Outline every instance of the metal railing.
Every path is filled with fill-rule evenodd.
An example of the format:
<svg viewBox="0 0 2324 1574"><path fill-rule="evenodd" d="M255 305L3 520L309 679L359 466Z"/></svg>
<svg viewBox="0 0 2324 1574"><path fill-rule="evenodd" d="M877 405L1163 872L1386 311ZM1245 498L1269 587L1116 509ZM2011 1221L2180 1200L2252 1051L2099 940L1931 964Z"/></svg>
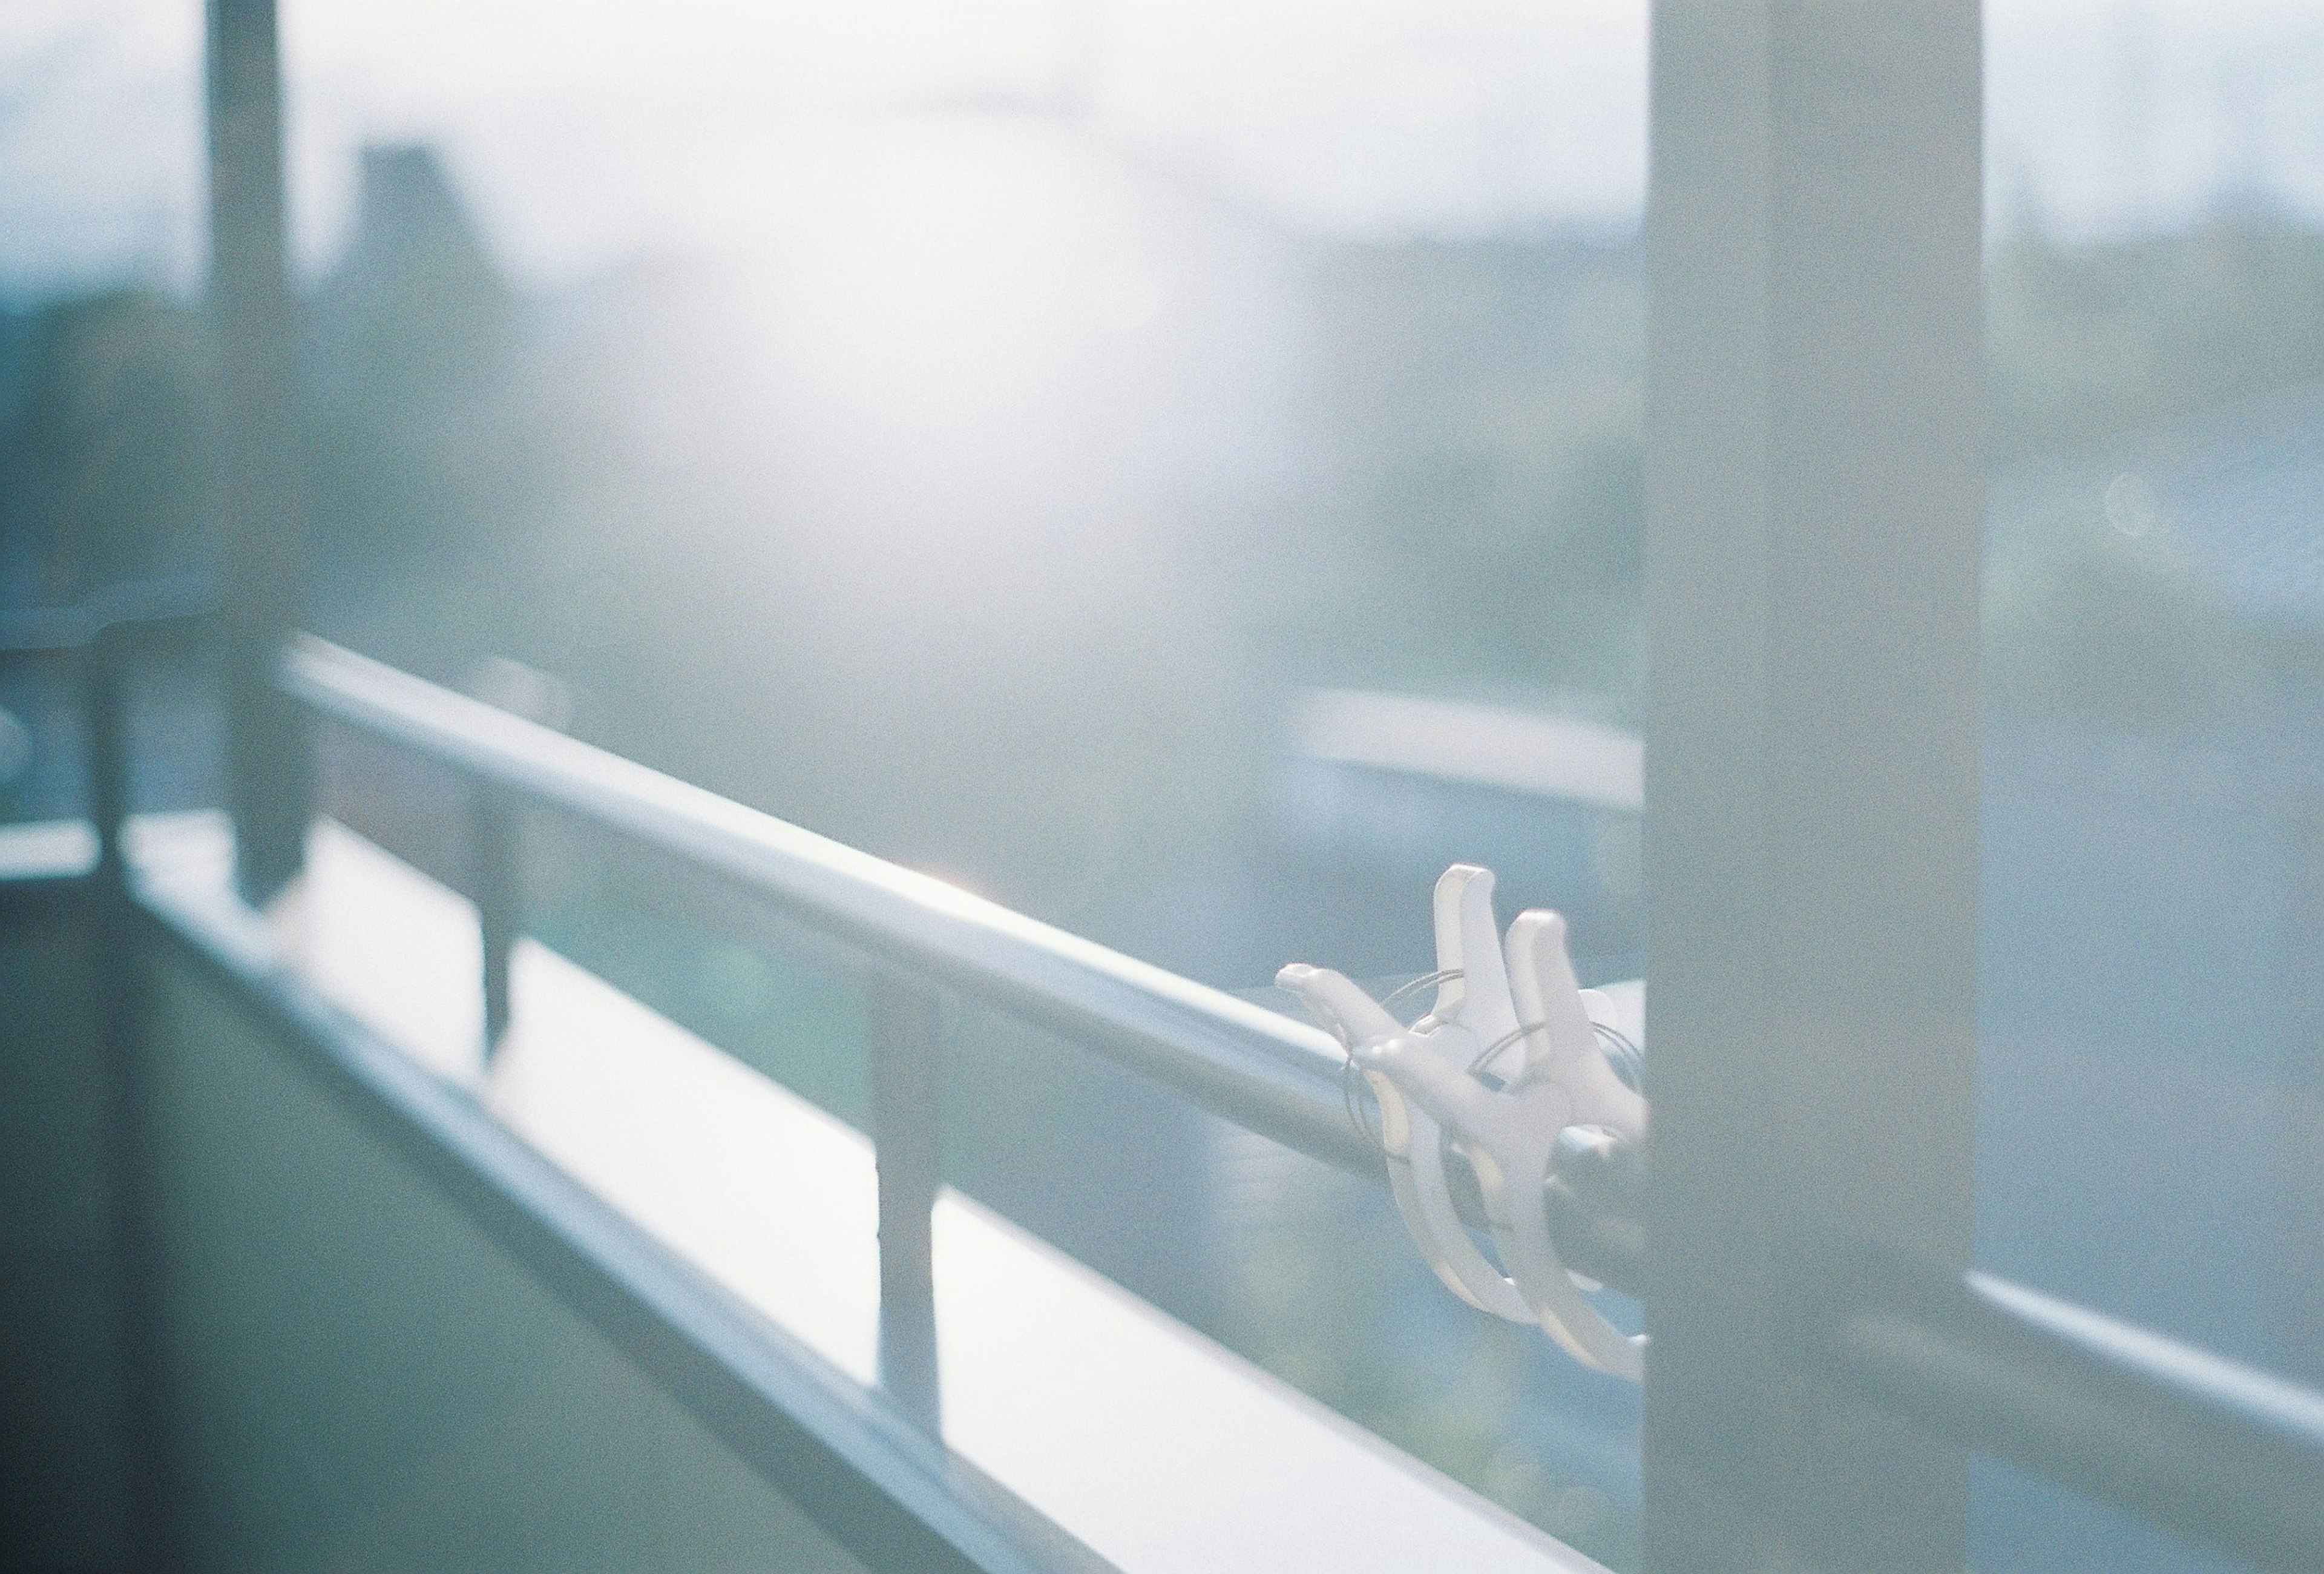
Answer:
<svg viewBox="0 0 2324 1574"><path fill-rule="evenodd" d="M203 577L142 580L112 587L75 606L23 609L0 616L0 663L59 666L76 688L83 728L89 818L98 831L100 869L117 870L122 856L120 830L130 810L126 705L129 673L165 642L207 637L218 616L215 588Z"/></svg>
<svg viewBox="0 0 2324 1574"><path fill-rule="evenodd" d="M931 1218L942 1176L937 1123L944 990L954 990L1106 1054L1231 1121L1341 1167L1370 1174L1378 1159L1346 1116L1339 1046L1323 1032L1208 988L493 708L309 637L287 652L282 679L289 692L323 716L452 768L470 782L473 894L480 914L488 1054L510 1022L509 967L522 901L514 820L522 804L551 808L742 887L755 899L865 952L882 967L872 991L868 1050L879 1180L880 1377L894 1400L933 1429L938 1419Z"/></svg>
<svg viewBox="0 0 2324 1574"><path fill-rule="evenodd" d="M1350 1123L1342 1099L1341 1048L1325 1032L1151 966L489 706L309 637L286 653L285 686L318 713L454 768L481 790L475 801L507 812L494 797L549 807L624 837L725 881L894 967L919 985L952 987L1099 1051L1169 1086L1224 1117L1342 1168L1372 1174L1379 1157ZM489 893L491 906L512 905L506 893ZM517 871L502 863L493 877L513 878Z"/></svg>
<svg viewBox="0 0 2324 1574"><path fill-rule="evenodd" d="M1378 1156L1347 1119L1339 1047L1328 1035L323 642L303 637L283 653L281 685L307 710L452 770L470 783L488 1032L496 1037L509 1023L508 961L523 904L516 822L526 808L548 809L611 832L724 881L868 955L875 964L871 1047L880 1208L881 1382L900 1409L933 1427L936 1390L929 1214L940 1180L933 1106L945 992L953 991L1056 1032L1158 1081L1214 1114L1335 1167L1378 1178ZM1914 1418L1939 1433L2267 1567L2324 1567L2324 1394L2004 1280L1856 1255L1796 1359L1823 1380ZM208 613L198 588L183 587L106 606L14 618L0 625L0 659L79 661L88 716L92 806L107 867L118 871L127 766L120 694L128 653L156 633L202 625ZM1655 1266L1633 1218L1574 1206L1569 1194L1557 1210L1577 1263L1652 1302Z"/></svg>
<svg viewBox="0 0 2324 1574"><path fill-rule="evenodd" d="M285 654L284 686L317 713L457 770L475 784L479 845L503 846L512 804L558 809L724 879L873 957L882 968L872 1014L873 1135L881 1163L881 1376L906 1407L933 1420L935 1357L927 1220L938 1174L927 1109L935 1072L941 992L953 990L1074 1040L1175 1089L1213 1113L1341 1169L1379 1178L1379 1157L1346 1116L1339 1045L1324 1033L318 640L303 639ZM2324 1564L2324 1394L1991 1276L1885 1264L1866 1255L1848 1278L1852 1292L1813 1323L1819 1337L1795 1358L1852 1393L1912 1414L1939 1432L2267 1566ZM1628 1219L1577 1214L1567 1199L1577 1262L1652 1301L1654 1265ZM506 1023L506 939L521 903L512 887L478 891L485 922L485 987L491 1021ZM513 858L480 861L486 882L518 879Z"/></svg>
<svg viewBox="0 0 2324 1574"><path fill-rule="evenodd" d="M148 1162L153 1143L143 1122L134 987L116 975L129 907L124 830L132 809L128 704L133 671L173 643L207 637L216 619L215 592L206 579L189 578L143 581L111 588L74 606L21 610L0 616L0 665L58 669L78 692L89 819L97 830L97 856L93 874L51 883L94 898L87 936L98 995L91 1004L100 1050L98 1070L104 1162L113 1182L106 1188L112 1278L123 1313L115 1329L124 1412L121 1454L128 1487L124 1525L134 1565L164 1567L171 1559L162 1506L166 1500L167 1448L160 1434L163 1359L158 1336L157 1251L150 1227Z"/></svg>

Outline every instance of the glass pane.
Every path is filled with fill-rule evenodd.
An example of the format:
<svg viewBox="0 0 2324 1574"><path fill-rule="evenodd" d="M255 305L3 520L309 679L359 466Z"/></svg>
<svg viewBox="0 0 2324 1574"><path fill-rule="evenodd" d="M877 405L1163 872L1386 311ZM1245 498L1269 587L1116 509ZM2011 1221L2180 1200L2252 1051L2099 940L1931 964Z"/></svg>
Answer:
<svg viewBox="0 0 2324 1574"><path fill-rule="evenodd" d="M12 5L0 19L0 644L39 637L37 609L72 606L124 582L198 573L209 566L206 495L209 362L193 294L202 255L201 11L165 0L128 0L99 9L45 3ZM45 820L85 813L84 745L69 664L59 660L17 661L0 669L0 820ZM175 648L141 676L129 709L140 761L132 800L140 810L180 810L217 802L215 699L202 662Z"/></svg>
<svg viewBox="0 0 2324 1574"><path fill-rule="evenodd" d="M318 627L399 665L554 714L593 740L1226 987L1255 987L1296 956L1380 974L1425 963L1425 882L1456 856L1499 867L1506 905L1558 903L1598 977L1637 970L1636 781L1645 7L1333 6L913 5L864 11L679 6L541 15L524 6L288 8L297 245L308 280Z"/></svg>
<svg viewBox="0 0 2324 1574"><path fill-rule="evenodd" d="M2123 1511L2077 1495L2061 1487L1994 1459L1979 1458L1971 1465L1972 1568L1981 1574L2050 1574L2055 1570L2169 1570L2172 1574L2236 1574L2253 1567L2229 1555L2187 1542Z"/></svg>
<svg viewBox="0 0 2324 1574"><path fill-rule="evenodd" d="M558 7L497 4L287 5L295 231L306 303L317 625L332 638L1209 983L1250 992L1296 959L1367 977L1430 969L1429 884L1455 858L1497 868L1505 918L1533 903L1568 912L1587 982L1634 977L1643 962L1638 888L1639 457L1646 32L1644 3L1162 5L1153 0ZM1572 1367L1539 1334L1470 1312L1426 1273L1380 1190L1243 1137L1065 1046L982 1018L961 1024L948 1219L989 1208L1528 1521L1619 1565L1635 1555L1637 1394ZM857 985L751 921L581 872L596 854L543 829L533 933L860 1132L867 1125Z"/></svg>
<svg viewBox="0 0 2324 1574"><path fill-rule="evenodd" d="M28 0L0 20L0 78L8 110L0 134L0 359L14 362L27 321L47 305L132 288L184 301L198 278L206 258L201 12L167 0L124 0L97 9L53 0Z"/></svg>
<svg viewBox="0 0 2324 1574"><path fill-rule="evenodd" d="M2315 985L2324 956L2324 778L2316 768L2324 697L2324 7L2017 4L1989 6L1988 329L1992 405L1986 657L1979 1259L2000 1273L2311 1383L2324 1377L2324 1002ZM1981 1487L1982 1567L2029 1567L2023 1548L2048 1545L2041 1568L2190 1567L2186 1551L2122 1532L2071 1531L2081 1510L1996 1476Z"/></svg>

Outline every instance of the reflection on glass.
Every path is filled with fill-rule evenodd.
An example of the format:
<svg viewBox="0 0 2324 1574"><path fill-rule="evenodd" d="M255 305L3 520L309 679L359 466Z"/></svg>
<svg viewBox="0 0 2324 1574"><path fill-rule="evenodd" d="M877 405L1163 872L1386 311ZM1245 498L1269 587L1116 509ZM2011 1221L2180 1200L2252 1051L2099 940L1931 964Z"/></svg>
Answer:
<svg viewBox="0 0 2324 1574"><path fill-rule="evenodd" d="M2324 198L2316 151L2324 144L2324 7L2024 5L1991 7L1988 319L1994 470L1987 539L1978 1252L1986 1266L2313 1383L2324 1280L2324 1012L2314 983L2324 958ZM2010 1472L1980 1476L1978 1568L2113 1569L2208 1567L2195 1553Z"/></svg>

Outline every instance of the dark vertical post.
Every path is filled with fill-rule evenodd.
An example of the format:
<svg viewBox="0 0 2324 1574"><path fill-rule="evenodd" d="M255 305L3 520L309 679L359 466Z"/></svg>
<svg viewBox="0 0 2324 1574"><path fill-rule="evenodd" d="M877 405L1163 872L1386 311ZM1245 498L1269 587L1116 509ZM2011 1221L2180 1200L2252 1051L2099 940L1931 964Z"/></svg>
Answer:
<svg viewBox="0 0 2324 1574"><path fill-rule="evenodd" d="M940 1430L940 1414L932 1262L932 1211L941 1182L942 1013L940 999L926 986L883 975L871 985L868 1017L869 1052L877 1160L881 1284L879 1358L881 1384L896 1403L933 1434Z"/></svg>
<svg viewBox="0 0 2324 1574"><path fill-rule="evenodd" d="M88 774L91 817L98 840L98 877L106 896L118 894L127 881L124 837L129 810L129 769L127 739L125 655L121 647L129 632L124 625L106 625L93 629L80 653L81 701L87 731Z"/></svg>
<svg viewBox="0 0 2324 1574"><path fill-rule="evenodd" d="M1653 162L1649 213L1647 878L1655 1106L1649 1223L1656 1267L1646 1390L1645 1551L1649 1569L1960 1569L1965 1559L1964 1455L1835 1393L1812 1331L1842 1284L1819 1246L1841 1240L1941 1266L1965 1263L1971 1236L1982 368L1979 13L1975 0L1655 0L1652 69Z"/></svg>
<svg viewBox="0 0 2324 1574"><path fill-rule="evenodd" d="M141 1032L144 982L140 959L134 952L134 919L124 838L131 804L127 680L130 643L142 633L135 625L95 626L80 652L80 696L86 729L90 811L98 839L98 861L88 920L90 977L95 981L105 1083L113 1264L116 1280L115 1324L126 1403L124 1443L133 1568L157 1570L172 1567L172 1516L167 1492L165 1430L166 1391L161 1345L158 1252L150 1221L150 1142Z"/></svg>
<svg viewBox="0 0 2324 1574"><path fill-rule="evenodd" d="M305 530L294 456L295 318L287 270L280 61L275 0L208 0L207 11L208 104L211 255L209 308L220 360L226 435L226 483L222 489L229 802L237 835L237 879L246 899L263 902L290 880L300 867L311 789L309 745L301 716L274 684L274 667L281 643L296 623L306 563Z"/></svg>
<svg viewBox="0 0 2324 1574"><path fill-rule="evenodd" d="M473 882L480 930L485 1066L497 1052L512 1022L511 968L512 950L521 923L522 899L519 830L515 807L506 792L487 782L476 782L472 801Z"/></svg>

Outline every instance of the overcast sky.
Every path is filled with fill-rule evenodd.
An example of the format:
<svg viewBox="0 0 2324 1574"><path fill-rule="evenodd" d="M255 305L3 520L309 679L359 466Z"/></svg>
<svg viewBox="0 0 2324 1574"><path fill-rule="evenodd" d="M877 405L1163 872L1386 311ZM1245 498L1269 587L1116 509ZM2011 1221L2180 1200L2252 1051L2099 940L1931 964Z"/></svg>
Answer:
<svg viewBox="0 0 2324 1574"><path fill-rule="evenodd" d="M300 255L310 271L331 256L346 221L355 149L368 140L426 140L442 147L504 259L538 282L584 275L640 255L732 252L762 232L871 140L890 162L898 136L945 136L940 106L966 97L1065 99L1088 106L1092 134L1196 176L1294 230L1346 236L1459 235L1559 222L1604 228L1635 222L1645 182L1646 9L1643 0L869 0L792 5L715 0L282 0L291 76L294 210ZM1997 216L2034 214L2068 233L2180 224L2231 189L2258 189L2324 216L2324 0L1992 0L1989 14L1989 179ZM199 266L199 5L192 0L13 0L0 11L0 291L15 297L125 273L185 284Z"/></svg>

